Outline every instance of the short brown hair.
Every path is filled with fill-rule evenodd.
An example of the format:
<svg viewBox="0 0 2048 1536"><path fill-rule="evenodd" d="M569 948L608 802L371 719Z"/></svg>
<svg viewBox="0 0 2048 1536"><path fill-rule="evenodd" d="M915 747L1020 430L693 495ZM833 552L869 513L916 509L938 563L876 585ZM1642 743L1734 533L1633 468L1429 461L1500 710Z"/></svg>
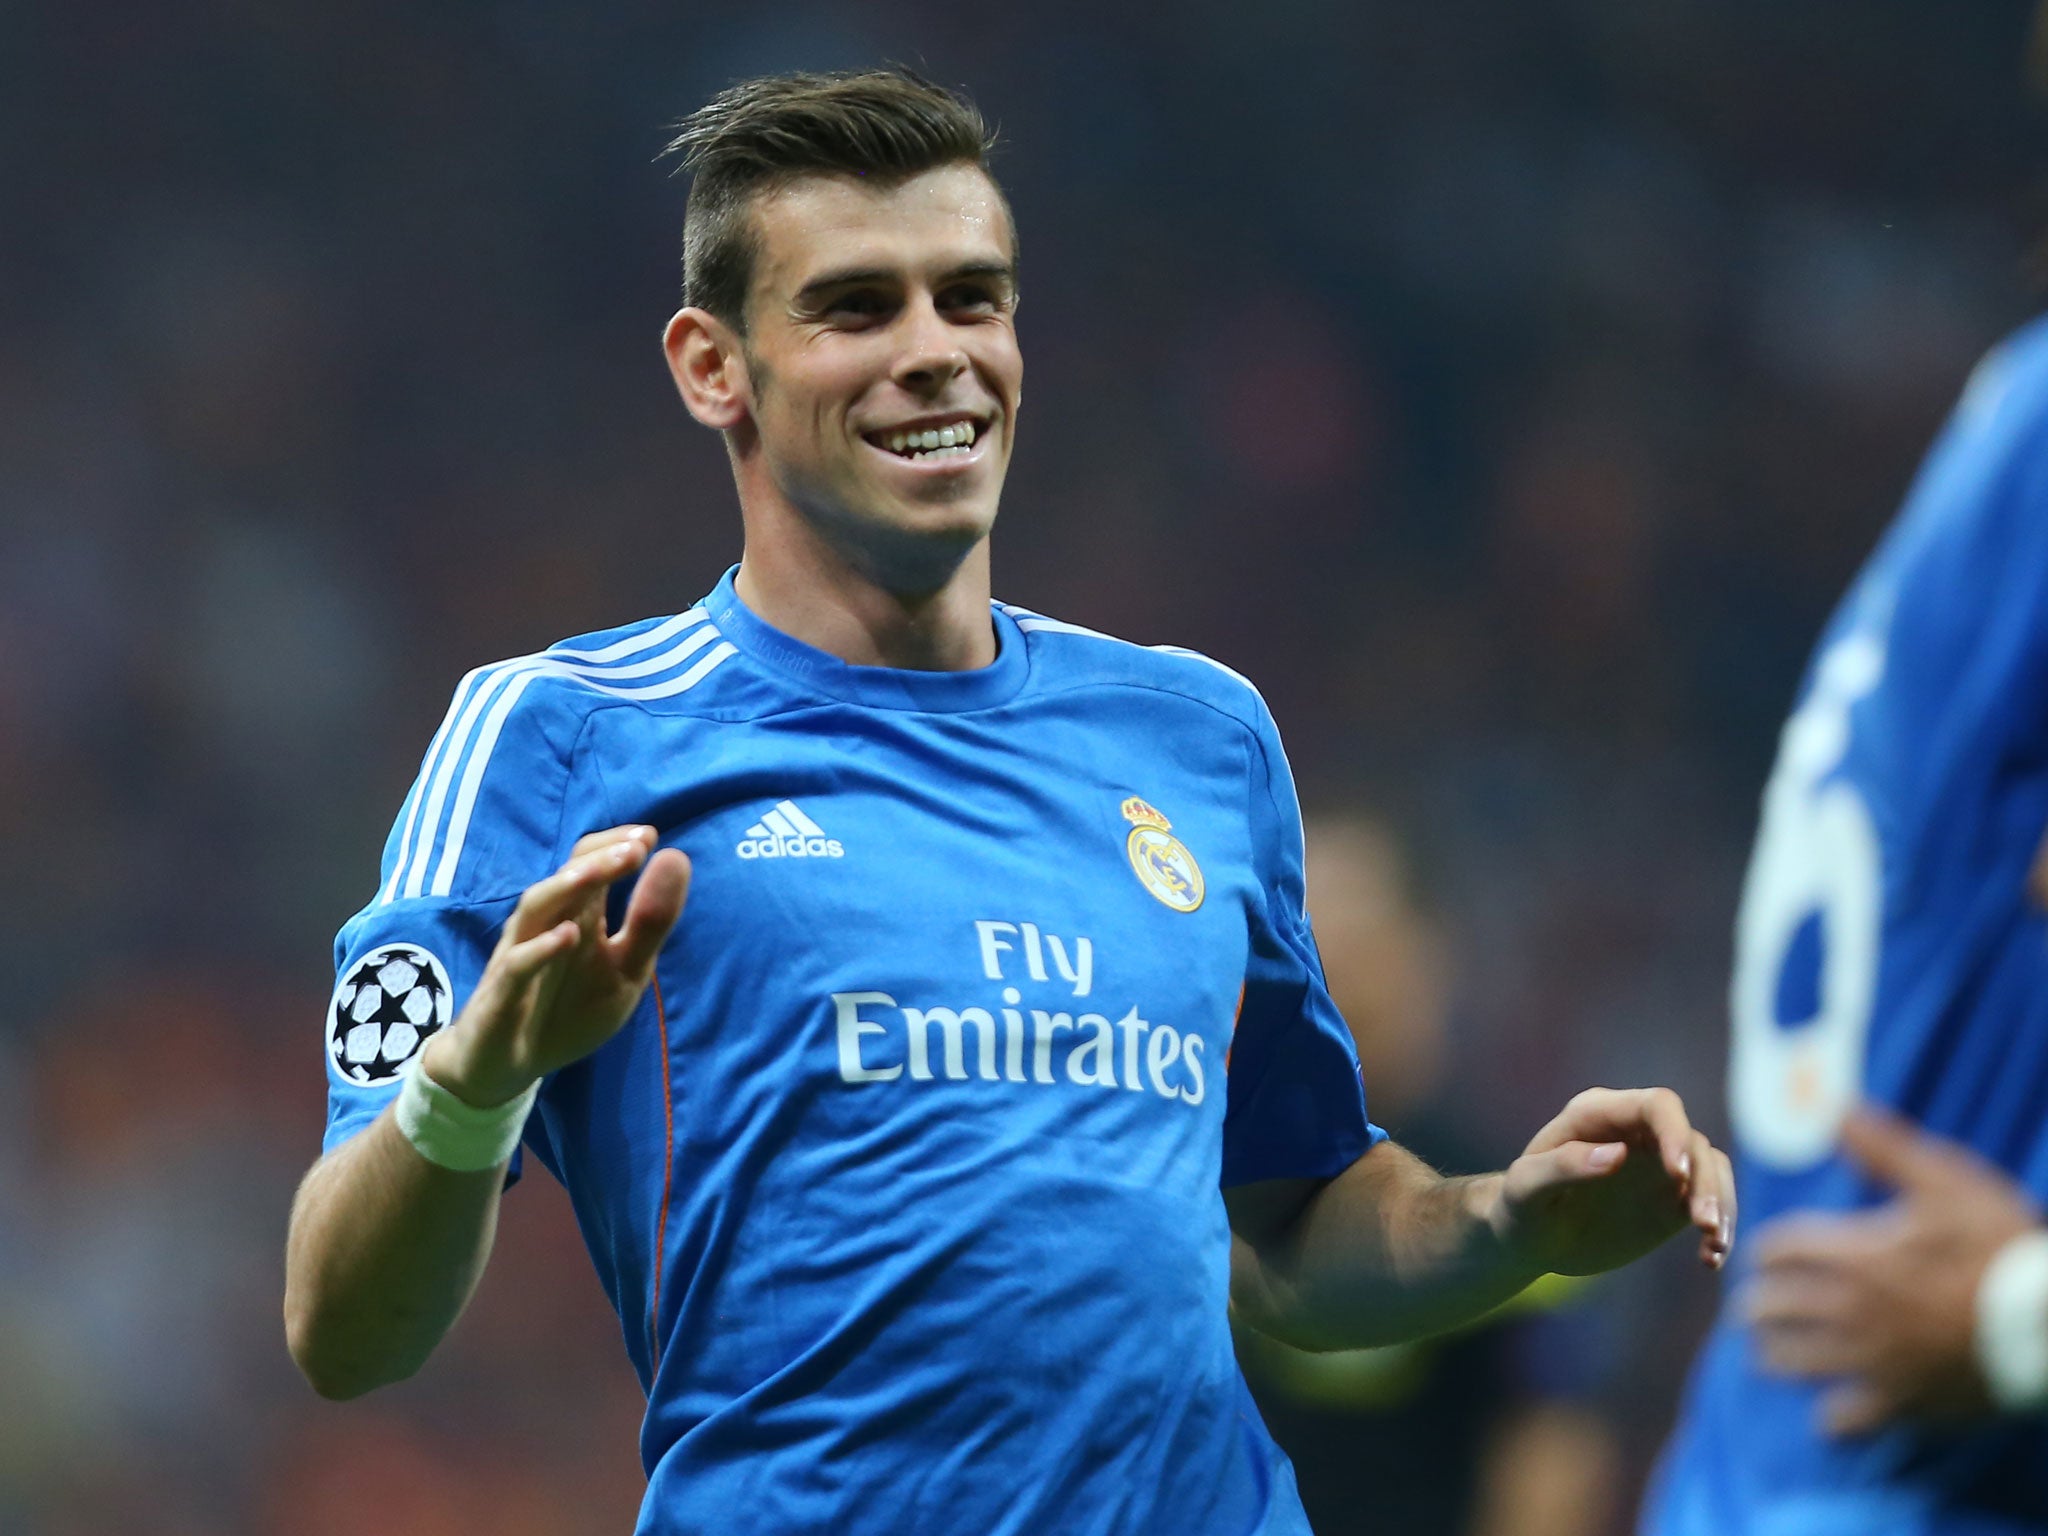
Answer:
<svg viewBox="0 0 2048 1536"><path fill-rule="evenodd" d="M845 174L873 177L887 185L951 164L972 164L987 173L987 158L996 141L973 102L900 66L862 72L796 73L758 78L734 84L676 125L678 132L666 148L693 177L683 227L683 301L708 311L745 334L745 307L758 241L747 213L751 199L809 174Z"/></svg>

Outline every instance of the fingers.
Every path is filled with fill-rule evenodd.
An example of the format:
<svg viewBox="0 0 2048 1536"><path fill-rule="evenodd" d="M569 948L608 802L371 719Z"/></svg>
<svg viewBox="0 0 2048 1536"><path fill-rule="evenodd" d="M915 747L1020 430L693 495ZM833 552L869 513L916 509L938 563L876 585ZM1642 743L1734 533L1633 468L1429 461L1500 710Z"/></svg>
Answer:
<svg viewBox="0 0 2048 1536"><path fill-rule="evenodd" d="M1876 1105L1864 1104L1848 1116L1840 1131L1840 1145L1846 1156L1863 1170L1894 1188L1907 1188L1921 1182L1942 1163L1935 1155L1936 1142L1907 1120Z"/></svg>
<svg viewBox="0 0 2048 1536"><path fill-rule="evenodd" d="M1807 1269L1847 1274L1879 1258L1893 1223L1890 1213L1882 1210L1866 1213L1811 1211L1775 1220L1759 1232L1755 1241L1759 1274Z"/></svg>
<svg viewBox="0 0 2048 1536"><path fill-rule="evenodd" d="M1604 1178L1626 1163L1630 1150L1627 1143L1619 1141L1598 1142L1572 1141L1540 1154L1523 1156L1517 1166L1523 1191L1530 1195L1546 1188Z"/></svg>
<svg viewBox="0 0 2048 1536"><path fill-rule="evenodd" d="M1901 1191L1945 1194L1959 1185L1985 1180L2004 1182L2006 1177L1969 1148L1928 1131L1881 1106L1865 1102L1846 1118L1839 1136L1844 1155L1871 1176Z"/></svg>
<svg viewBox="0 0 2048 1536"><path fill-rule="evenodd" d="M548 963L565 955L574 949L580 936L580 929L574 921L565 920L535 936L509 946L498 959L503 973L509 981L524 982L536 976Z"/></svg>
<svg viewBox="0 0 2048 1536"><path fill-rule="evenodd" d="M1871 1382L1859 1380L1841 1385L1824 1394L1820 1406L1821 1426L1831 1435L1840 1438L1873 1434L1900 1416L1903 1405L1893 1394Z"/></svg>
<svg viewBox="0 0 2048 1536"><path fill-rule="evenodd" d="M506 926L506 939L515 944L539 934L565 918L574 917L588 925L596 915L597 899L611 883L641 866L654 844L654 829L646 827L621 827L580 838L570 859L558 870L526 889Z"/></svg>
<svg viewBox="0 0 2048 1536"><path fill-rule="evenodd" d="M651 850L656 839L656 828L642 824L626 824L589 833L578 839L570 854L572 860L604 849L621 841L637 839Z"/></svg>
<svg viewBox="0 0 2048 1536"><path fill-rule="evenodd" d="M1743 1289L1739 1305L1759 1337L1825 1333L1839 1336L1855 1331L1855 1297L1845 1278L1828 1272L1803 1270L1759 1276Z"/></svg>
<svg viewBox="0 0 2048 1536"><path fill-rule="evenodd" d="M1693 1225L1701 1232L1700 1262L1715 1270L1723 1267L1732 1251L1736 1207L1733 1171L1729 1158L1709 1142L1703 1133L1694 1131L1688 1153L1694 1175L1688 1211Z"/></svg>
<svg viewBox="0 0 2048 1536"><path fill-rule="evenodd" d="M1775 1221L1758 1237L1756 1275L1742 1291L1739 1304L1753 1330L1761 1358L1770 1370L1793 1376L1843 1375L1868 1364L1869 1332L1863 1325L1857 1281L1865 1262L1862 1252L1869 1219L1817 1213Z"/></svg>
<svg viewBox="0 0 2048 1536"><path fill-rule="evenodd" d="M615 968L631 982L642 983L650 976L657 956L679 917L688 893L692 871L689 858L677 849L664 849L652 856L635 887L620 932L608 941L608 951Z"/></svg>
<svg viewBox="0 0 2048 1536"><path fill-rule="evenodd" d="M1671 1089L1658 1087L1637 1091L1641 1121L1654 1137L1664 1168L1683 1194L1692 1194L1696 1175L1702 1171L1695 1159L1695 1151L1710 1144L1692 1128L1681 1098Z"/></svg>
<svg viewBox="0 0 2048 1536"><path fill-rule="evenodd" d="M1575 1096L1562 1113L1540 1134L1530 1150L1545 1150L1544 1143L1555 1144L1570 1140L1597 1142L1626 1139L1654 1144L1665 1170L1683 1193L1690 1193L1693 1173L1691 1158L1693 1130L1680 1097L1667 1087L1621 1090L1602 1088L1588 1089Z"/></svg>
<svg viewBox="0 0 2048 1536"><path fill-rule="evenodd" d="M1797 1270L1756 1279L1743 1291L1739 1303L1750 1326L1761 1364L1772 1373L1801 1379L1853 1376L1872 1365L1870 1331L1858 1325L1856 1294L1847 1278L1826 1272Z"/></svg>
<svg viewBox="0 0 2048 1536"><path fill-rule="evenodd" d="M1841 1376L1855 1368L1853 1341L1837 1330L1820 1326L1779 1324L1755 1331L1755 1345L1762 1364L1771 1374L1798 1379Z"/></svg>

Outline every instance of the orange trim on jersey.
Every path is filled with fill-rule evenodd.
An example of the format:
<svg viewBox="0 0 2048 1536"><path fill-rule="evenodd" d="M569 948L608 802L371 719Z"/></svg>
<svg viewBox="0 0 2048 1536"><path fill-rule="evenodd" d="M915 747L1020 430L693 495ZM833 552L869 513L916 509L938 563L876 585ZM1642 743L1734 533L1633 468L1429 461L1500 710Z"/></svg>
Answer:
<svg viewBox="0 0 2048 1536"><path fill-rule="evenodd" d="M650 1376L659 1369L661 1354L659 1323L662 1272L665 1259L665 1236L675 1155L674 1142L674 1122L669 1043L665 1008L657 975L651 982L660 1037L661 1082L665 1122L664 1167L661 1202L657 1224L656 1241L652 1257L653 1279L649 1318L651 1357Z"/></svg>
<svg viewBox="0 0 2048 1536"><path fill-rule="evenodd" d="M1241 1018L1246 992L1247 983L1241 980L1240 991L1233 1017L1230 1042L1226 1045L1225 1068L1227 1074L1230 1067L1231 1054L1234 1047L1234 1038Z"/></svg>

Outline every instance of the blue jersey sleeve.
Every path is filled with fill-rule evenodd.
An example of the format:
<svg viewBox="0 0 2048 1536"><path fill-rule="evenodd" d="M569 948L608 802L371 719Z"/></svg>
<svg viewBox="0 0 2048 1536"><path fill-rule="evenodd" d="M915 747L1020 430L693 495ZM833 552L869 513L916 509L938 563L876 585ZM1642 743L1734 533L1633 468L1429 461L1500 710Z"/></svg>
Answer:
<svg viewBox="0 0 2048 1536"><path fill-rule="evenodd" d="M1243 996L1229 1057L1222 1182L1228 1186L1275 1178L1326 1178L1341 1172L1386 1134L1367 1119L1364 1088L1352 1038L1328 991L1305 907L1302 824L1292 776L1270 716L1260 702L1254 738L1249 824L1254 841L1254 868L1260 883Z"/></svg>
<svg viewBox="0 0 2048 1536"><path fill-rule="evenodd" d="M324 1152L368 1126L396 1094L404 1065L457 1016L479 979L522 890L560 865L575 839L590 829L567 814L582 717L571 691L554 682L545 663L536 659L477 670L460 685L386 843L378 894L340 930L335 943L336 985L324 1023L329 1097Z"/></svg>

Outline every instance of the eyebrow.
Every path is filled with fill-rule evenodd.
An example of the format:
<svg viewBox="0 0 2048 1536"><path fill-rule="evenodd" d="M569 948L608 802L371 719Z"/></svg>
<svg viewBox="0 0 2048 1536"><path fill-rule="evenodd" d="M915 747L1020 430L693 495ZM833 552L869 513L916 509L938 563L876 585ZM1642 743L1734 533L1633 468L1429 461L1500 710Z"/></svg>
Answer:
<svg viewBox="0 0 2048 1536"><path fill-rule="evenodd" d="M809 301L830 290L866 283L885 283L897 280L900 274L894 269L879 267L849 267L828 271L810 280L799 289L796 296L799 301ZM945 283L974 278L998 279L1014 289L1015 269L1012 263L988 260L975 260L953 267L941 275L940 282Z"/></svg>

